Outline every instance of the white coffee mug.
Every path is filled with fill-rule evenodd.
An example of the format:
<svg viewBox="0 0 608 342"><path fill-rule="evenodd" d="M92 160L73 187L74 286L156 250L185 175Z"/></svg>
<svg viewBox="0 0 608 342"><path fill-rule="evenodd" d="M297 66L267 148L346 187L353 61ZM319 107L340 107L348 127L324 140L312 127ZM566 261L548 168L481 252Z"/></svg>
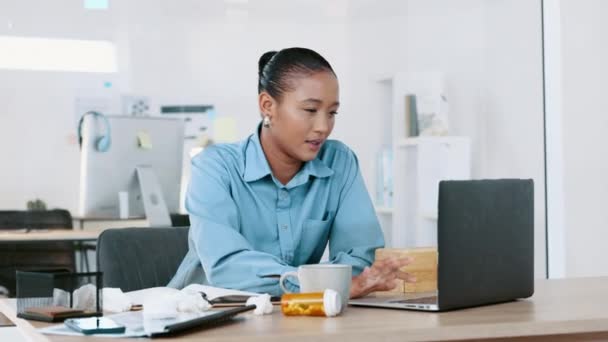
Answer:
<svg viewBox="0 0 608 342"><path fill-rule="evenodd" d="M282 290L287 293L291 292L284 286L284 282L288 277L293 277L298 279L300 286L300 292L304 293L311 292L321 292L327 289L331 289L336 291L341 294L342 303L344 303L343 308L345 308L350 296L350 292L352 277L352 266L341 264L313 264L299 266L297 272L287 272L281 275L279 284Z"/></svg>

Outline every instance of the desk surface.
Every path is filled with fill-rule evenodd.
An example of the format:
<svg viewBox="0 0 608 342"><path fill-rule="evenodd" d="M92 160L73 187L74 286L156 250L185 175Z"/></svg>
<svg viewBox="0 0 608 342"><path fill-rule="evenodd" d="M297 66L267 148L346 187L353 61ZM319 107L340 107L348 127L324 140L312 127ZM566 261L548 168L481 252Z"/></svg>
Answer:
<svg viewBox="0 0 608 342"><path fill-rule="evenodd" d="M285 317L275 308L273 315L255 316L250 313L242 314L230 324L208 330L195 332L179 336L180 341L212 340L217 341L359 341L392 340L409 341L487 339L502 339L506 342L513 338L525 336L534 341L548 341L608 339L608 278L578 278L562 280L538 280L535 294L532 298L515 302L442 313L430 313L396 310L349 307L343 316L332 318L304 317ZM46 326L46 323L30 322L14 318L14 301L0 300L0 308L36 341L109 341L104 338L53 336L43 336L33 331L31 323L36 327ZM126 339L117 341L133 341ZM177 340L176 338L162 340Z"/></svg>
<svg viewBox="0 0 608 342"><path fill-rule="evenodd" d="M0 244L4 242L8 242L12 243L23 242L52 241L96 241L98 237L105 229L90 229L84 230L62 229L54 229L52 230L33 230L28 232L20 231L12 232L5 230L0 231Z"/></svg>
<svg viewBox="0 0 608 342"><path fill-rule="evenodd" d="M84 216L72 216L72 219L76 221L131 221L142 220L146 220L146 216L134 216L126 218L116 218L106 217Z"/></svg>

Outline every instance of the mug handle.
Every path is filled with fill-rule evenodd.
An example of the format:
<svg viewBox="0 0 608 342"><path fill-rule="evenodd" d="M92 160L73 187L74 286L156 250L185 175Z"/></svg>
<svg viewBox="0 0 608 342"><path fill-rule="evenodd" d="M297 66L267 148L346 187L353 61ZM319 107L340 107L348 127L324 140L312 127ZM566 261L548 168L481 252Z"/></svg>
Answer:
<svg viewBox="0 0 608 342"><path fill-rule="evenodd" d="M290 277L298 278L298 273L294 271L290 271L285 273L280 276L279 284L281 289L286 293L293 293L287 289L284 285L284 280Z"/></svg>

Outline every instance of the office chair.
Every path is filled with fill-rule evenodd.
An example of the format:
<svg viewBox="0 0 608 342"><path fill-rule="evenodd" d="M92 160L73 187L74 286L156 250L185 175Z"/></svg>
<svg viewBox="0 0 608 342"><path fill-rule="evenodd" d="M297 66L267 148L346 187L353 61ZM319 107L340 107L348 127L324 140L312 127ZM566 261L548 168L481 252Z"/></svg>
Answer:
<svg viewBox="0 0 608 342"><path fill-rule="evenodd" d="M105 230L99 237L97 243L97 270L103 272L103 287L119 287L125 292L160 286L166 286L175 274L178 268L188 251L188 235L189 227L166 227L162 228L134 228L112 229Z"/></svg>

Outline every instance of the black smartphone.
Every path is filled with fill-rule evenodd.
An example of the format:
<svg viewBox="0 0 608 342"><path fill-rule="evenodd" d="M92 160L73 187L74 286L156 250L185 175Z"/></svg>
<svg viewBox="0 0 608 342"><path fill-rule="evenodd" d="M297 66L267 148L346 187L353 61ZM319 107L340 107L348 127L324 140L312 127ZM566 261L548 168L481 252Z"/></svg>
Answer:
<svg viewBox="0 0 608 342"><path fill-rule="evenodd" d="M86 335L95 334L116 334L125 332L125 326L121 325L106 317L90 317L88 318L82 318L68 319L64 321L65 325L70 328Z"/></svg>

